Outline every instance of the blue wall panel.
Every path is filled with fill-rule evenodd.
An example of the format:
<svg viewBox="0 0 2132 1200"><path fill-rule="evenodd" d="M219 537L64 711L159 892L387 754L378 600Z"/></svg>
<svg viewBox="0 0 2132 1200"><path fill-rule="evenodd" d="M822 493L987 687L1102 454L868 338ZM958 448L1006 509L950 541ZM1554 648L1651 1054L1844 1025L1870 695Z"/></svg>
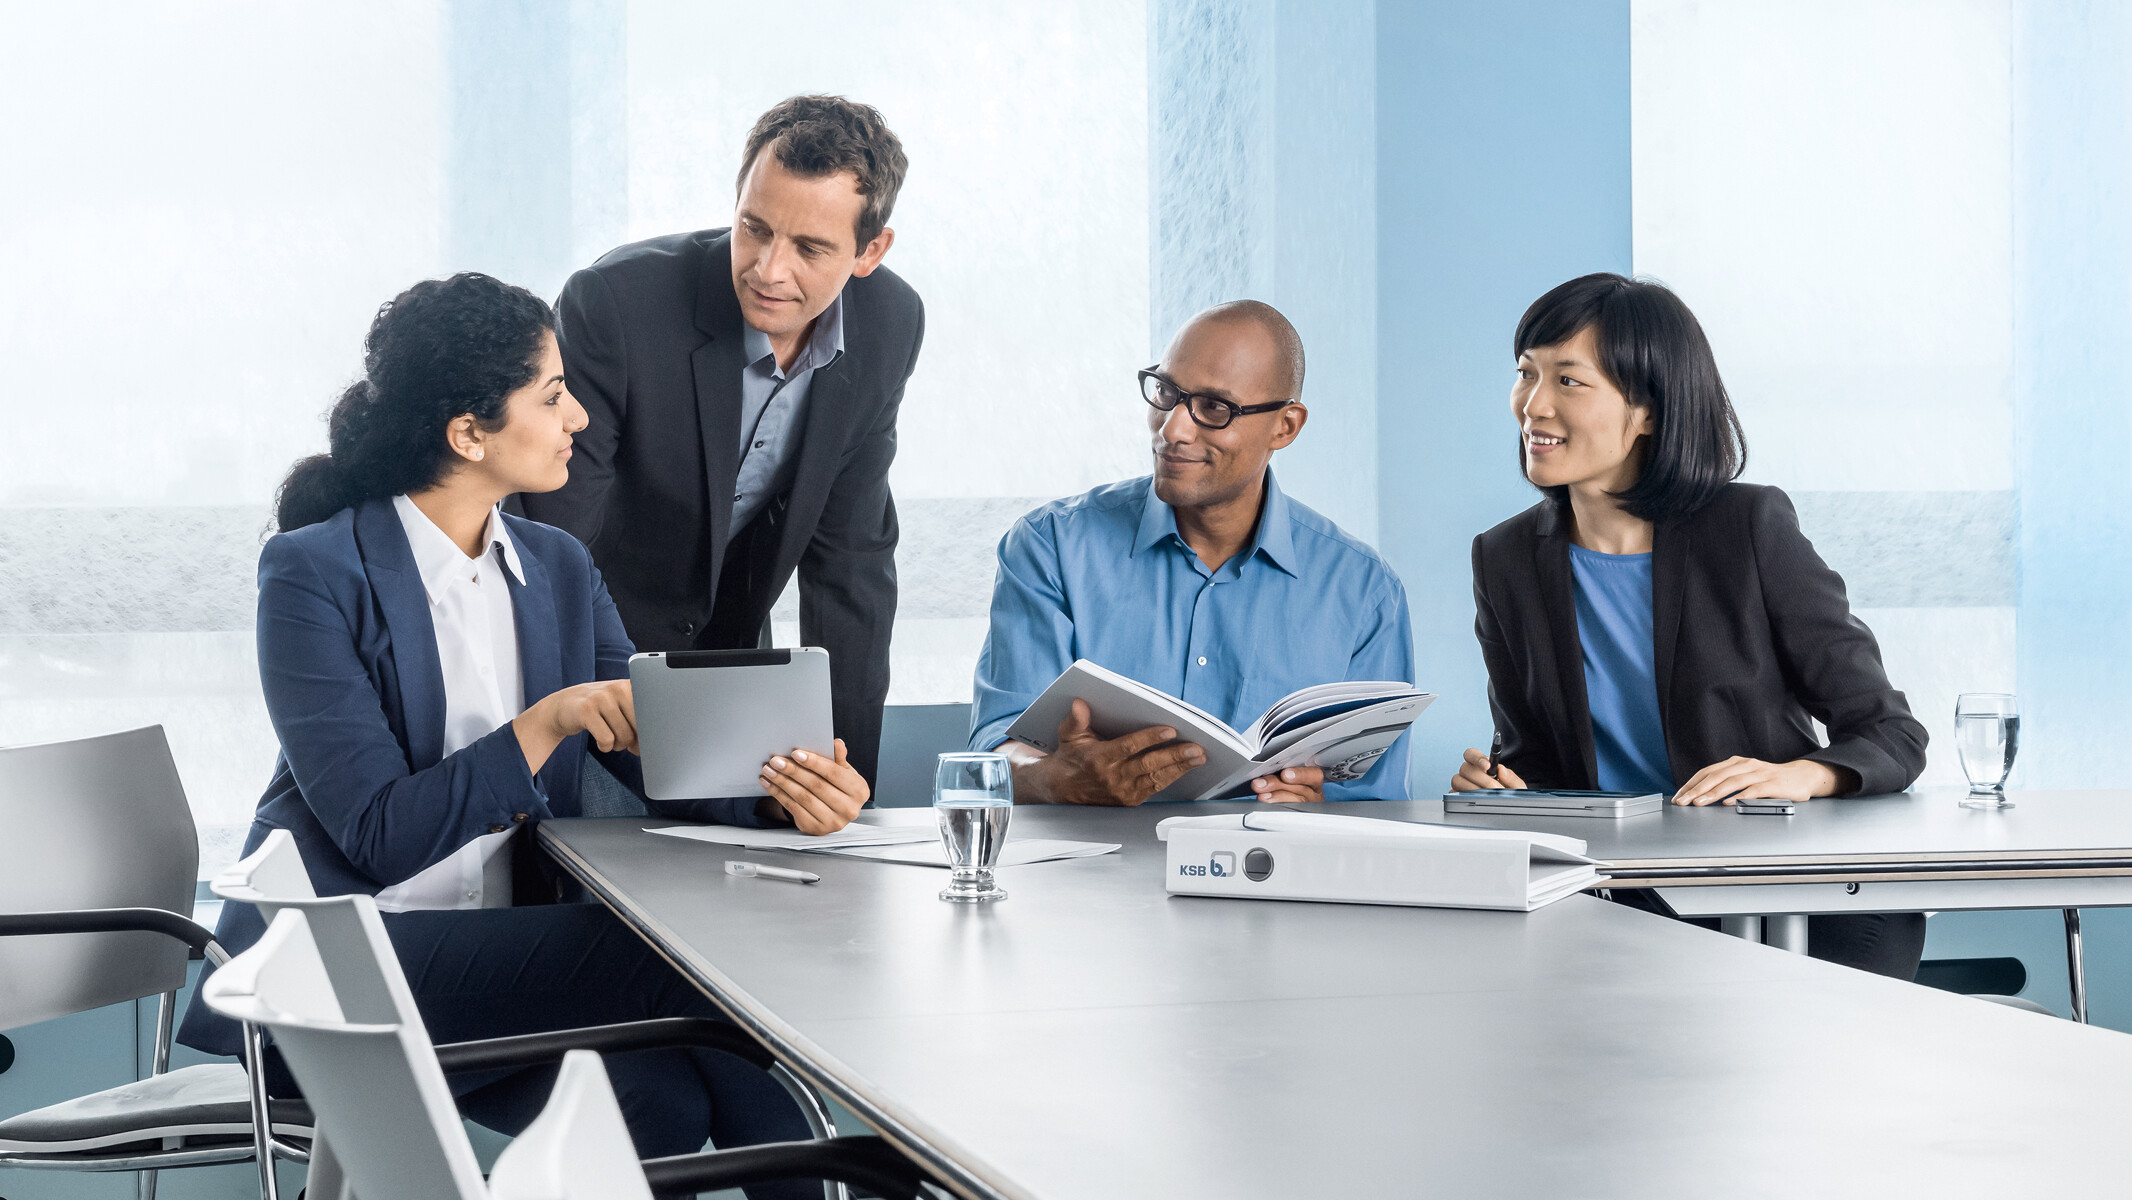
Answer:
<svg viewBox="0 0 2132 1200"><path fill-rule="evenodd" d="M1584 272L1631 270L1630 6L1627 0L1511 0L1487 5L1435 0L1380 6L1377 43L1379 544L1407 584L1415 616L1419 683L1443 697L1416 726L1413 763L1418 794L1428 795L1446 782L1463 746L1486 746L1491 732L1483 668L1472 634L1470 543L1475 535L1537 499L1517 470L1515 431L1507 410L1513 328L1524 308L1547 288Z"/></svg>

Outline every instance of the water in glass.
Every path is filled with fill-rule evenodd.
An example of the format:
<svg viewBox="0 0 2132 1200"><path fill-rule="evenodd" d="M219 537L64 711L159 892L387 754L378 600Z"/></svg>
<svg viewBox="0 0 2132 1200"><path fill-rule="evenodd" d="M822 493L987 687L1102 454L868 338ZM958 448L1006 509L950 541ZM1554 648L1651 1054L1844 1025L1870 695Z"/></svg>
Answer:
<svg viewBox="0 0 2132 1200"><path fill-rule="evenodd" d="M1962 764L1970 785L1970 794L1962 802L1965 807L1998 808L2011 806L2003 790L2018 750L2020 719L2013 695L1973 693L1959 696L1956 717L1956 741Z"/></svg>
<svg viewBox="0 0 2132 1200"><path fill-rule="evenodd" d="M1004 899L1007 893L998 886L993 872L1007 832L1012 809L1011 769L1003 755L984 753L941 754L937 770L934 803L946 859L952 872L950 885L940 893L942 899L961 903Z"/></svg>

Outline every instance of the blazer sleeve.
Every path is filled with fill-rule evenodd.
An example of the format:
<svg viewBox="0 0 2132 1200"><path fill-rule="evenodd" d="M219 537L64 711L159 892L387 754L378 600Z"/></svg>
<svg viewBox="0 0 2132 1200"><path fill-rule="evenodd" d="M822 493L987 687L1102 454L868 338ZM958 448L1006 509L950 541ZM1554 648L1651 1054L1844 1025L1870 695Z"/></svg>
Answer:
<svg viewBox="0 0 2132 1200"><path fill-rule="evenodd" d="M1531 787L1542 788L1574 786L1555 759L1547 733L1524 684L1496 607L1491 598L1491 581L1484 555L1484 537L1476 537L1472 543L1471 564L1476 615L1475 632L1488 676L1487 692L1495 733L1502 734L1503 746L1498 758Z"/></svg>
<svg viewBox="0 0 2132 1200"><path fill-rule="evenodd" d="M851 764L872 785L876 777L883 704L889 687L891 640L898 595L894 555L900 531L888 476L897 450L896 424L904 392L923 340L922 308L908 359L876 421L843 462L799 567L802 641L830 651L834 727L846 743Z"/></svg>
<svg viewBox="0 0 2132 1200"><path fill-rule="evenodd" d="M1824 563L1800 529L1794 507L1781 489L1762 489L1754 508L1751 528L1761 588L1775 646L1795 695L1807 712L1826 727L1830 745L1806 758L1856 773L1861 783L1855 795L1905 791L1924 769L1928 734L1886 676L1874 634L1850 612L1842 578Z"/></svg>
<svg viewBox="0 0 2132 1200"><path fill-rule="evenodd" d="M282 535L270 540L261 556L257 624L258 659L267 711L304 800L349 862L383 887L404 881L494 829L512 825L520 813L536 819L551 815L509 722L421 772L411 770L405 748L391 727L375 681L358 651L351 626L304 547Z"/></svg>
<svg viewBox="0 0 2132 1200"><path fill-rule="evenodd" d="M570 277L556 303L556 332L568 389L587 412L588 426L574 437L567 484L554 492L520 494L518 502L526 517L564 529L588 545L601 528L607 496L614 477L614 462L627 407L628 383L625 330L605 279L593 270L579 270Z"/></svg>
<svg viewBox="0 0 2132 1200"><path fill-rule="evenodd" d="M663 817L746 827L763 827L766 823L757 818L755 797L653 800L646 795L640 755L626 750L600 751L587 740L592 755L619 782L640 798L652 814ZM635 651L597 568L586 557L592 593L592 610L595 640L595 678L602 681L629 678L628 661Z"/></svg>

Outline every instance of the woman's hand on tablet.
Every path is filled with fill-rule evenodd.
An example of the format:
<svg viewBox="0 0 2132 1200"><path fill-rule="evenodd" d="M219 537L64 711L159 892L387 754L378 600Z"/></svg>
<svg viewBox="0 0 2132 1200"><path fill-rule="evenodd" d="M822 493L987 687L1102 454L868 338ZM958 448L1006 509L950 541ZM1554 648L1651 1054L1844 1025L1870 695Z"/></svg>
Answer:
<svg viewBox="0 0 2132 1200"><path fill-rule="evenodd" d="M531 770L537 773L560 741L581 732L588 733L593 744L602 751L637 750L637 734L630 681L621 679L586 683L565 688L544 697L513 720L514 729Z"/></svg>
<svg viewBox="0 0 2132 1200"><path fill-rule="evenodd" d="M760 782L798 830L811 835L822 835L839 831L856 818L871 794L861 774L849 765L847 748L842 739L834 740L834 761L804 750L796 750L789 756L773 756L760 772Z"/></svg>

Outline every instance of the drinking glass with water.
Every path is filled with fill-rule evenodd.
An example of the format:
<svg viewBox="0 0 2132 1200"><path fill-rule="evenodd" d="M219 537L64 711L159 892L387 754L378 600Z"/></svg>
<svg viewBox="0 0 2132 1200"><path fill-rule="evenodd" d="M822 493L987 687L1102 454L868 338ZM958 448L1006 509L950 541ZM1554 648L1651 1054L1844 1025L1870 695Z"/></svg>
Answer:
<svg viewBox="0 0 2132 1200"><path fill-rule="evenodd" d="M1956 710L1957 744L1962 764L1970 785L1969 795L1961 802L1964 807L1981 808L2012 807L2003 790L2017 753L2020 721L2014 695L1996 693L1967 693L1959 696Z"/></svg>
<svg viewBox="0 0 2132 1200"><path fill-rule="evenodd" d="M952 873L950 885L939 894L941 899L953 902L981 902L1006 898L1007 893L996 884L993 871L1007 832L1013 802L1010 764L1003 754L966 752L940 754L937 768L934 804L946 858Z"/></svg>

